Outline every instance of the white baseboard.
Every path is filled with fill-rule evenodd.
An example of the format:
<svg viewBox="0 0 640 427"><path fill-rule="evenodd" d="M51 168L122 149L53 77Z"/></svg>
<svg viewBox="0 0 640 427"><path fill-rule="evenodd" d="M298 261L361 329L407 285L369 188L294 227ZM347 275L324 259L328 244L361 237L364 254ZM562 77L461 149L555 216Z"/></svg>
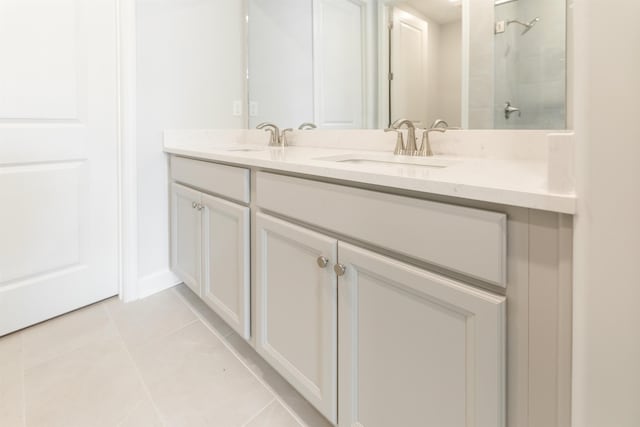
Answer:
<svg viewBox="0 0 640 427"><path fill-rule="evenodd" d="M167 269L143 277L138 279L138 298L144 298L174 286L182 282L174 273Z"/></svg>

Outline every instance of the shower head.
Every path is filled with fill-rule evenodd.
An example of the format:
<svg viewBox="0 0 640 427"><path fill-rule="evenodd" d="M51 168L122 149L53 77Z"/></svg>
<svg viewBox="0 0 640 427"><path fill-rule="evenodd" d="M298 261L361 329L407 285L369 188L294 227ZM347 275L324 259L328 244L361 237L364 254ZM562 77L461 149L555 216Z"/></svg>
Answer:
<svg viewBox="0 0 640 427"><path fill-rule="evenodd" d="M540 17L535 17L535 18L528 22L525 26L526 27L521 34L523 35L533 28L533 26L537 24L540 20Z"/></svg>
<svg viewBox="0 0 640 427"><path fill-rule="evenodd" d="M540 17L536 17L527 23L517 20L511 20L507 22L507 26L508 25L515 23L524 26L525 28L521 34L522 35L523 35L529 31L536 23L540 21Z"/></svg>

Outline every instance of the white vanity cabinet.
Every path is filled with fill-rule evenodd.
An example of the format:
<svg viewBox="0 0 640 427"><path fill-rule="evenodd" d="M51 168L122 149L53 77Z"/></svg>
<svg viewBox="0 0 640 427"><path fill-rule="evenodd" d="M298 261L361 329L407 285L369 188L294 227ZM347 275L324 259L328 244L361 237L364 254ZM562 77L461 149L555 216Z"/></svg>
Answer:
<svg viewBox="0 0 640 427"><path fill-rule="evenodd" d="M384 427L393 425L476 426L504 426L505 306L504 298L349 244L294 224L259 213L257 217L257 350L272 365L333 423L342 426Z"/></svg>
<svg viewBox="0 0 640 427"><path fill-rule="evenodd" d="M197 295L201 295L201 265L202 259L201 255L202 237L201 230L202 224L201 213L199 209L201 198L201 192L172 182L171 188L171 267L173 272L178 275L189 288Z"/></svg>
<svg viewBox="0 0 640 427"><path fill-rule="evenodd" d="M477 426L495 427L504 425L505 341L505 299L398 261L340 241L339 248L340 271L345 271L339 278L339 425L374 427L399 426Z"/></svg>
<svg viewBox="0 0 640 427"><path fill-rule="evenodd" d="M338 240L263 214L258 213L256 220L257 255L256 315L256 350L311 403L328 419L335 424L337 420L337 278L332 268L337 261Z"/></svg>
<svg viewBox="0 0 640 427"><path fill-rule="evenodd" d="M246 339L250 337L250 211L249 207L173 182L171 186L171 268L178 276L240 335ZM171 162L173 179L206 190L212 185L220 187L214 189L223 193L228 190L242 188L242 181L246 178L248 186L248 171L221 165L174 157ZM193 173L201 168L199 173ZM228 185L224 187L225 179Z"/></svg>

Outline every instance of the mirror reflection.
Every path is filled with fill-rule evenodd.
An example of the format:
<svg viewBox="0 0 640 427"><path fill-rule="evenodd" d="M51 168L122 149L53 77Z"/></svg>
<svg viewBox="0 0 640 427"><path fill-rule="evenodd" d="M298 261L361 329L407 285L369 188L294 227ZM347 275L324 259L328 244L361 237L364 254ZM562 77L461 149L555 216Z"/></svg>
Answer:
<svg viewBox="0 0 640 427"><path fill-rule="evenodd" d="M322 129L385 128L398 118L407 118L419 127L428 128L438 119L445 120L449 126L476 129L504 128L519 129L561 129L565 127L565 19L565 0L405 0L249 0L248 50L249 74L249 127L268 121L288 128L311 122Z"/></svg>

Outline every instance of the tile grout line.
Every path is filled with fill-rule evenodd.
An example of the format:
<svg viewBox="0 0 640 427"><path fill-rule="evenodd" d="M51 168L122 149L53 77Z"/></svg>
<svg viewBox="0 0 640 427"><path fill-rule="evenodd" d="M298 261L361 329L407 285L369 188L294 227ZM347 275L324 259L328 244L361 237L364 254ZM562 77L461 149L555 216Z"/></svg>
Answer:
<svg viewBox="0 0 640 427"><path fill-rule="evenodd" d="M115 328L119 338L129 359L133 366L146 395L154 409L155 412L163 425L167 425L167 423L153 398L140 370L131 353L122 335L118 326L107 307L103 305L103 308ZM118 426L122 424L134 410L138 408L141 403L141 401L119 422Z"/></svg>
<svg viewBox="0 0 640 427"><path fill-rule="evenodd" d="M24 349L23 336L22 332L19 332L20 344L21 373L22 375L21 389L22 395L22 411L23 415L22 422L23 426L26 427L27 425L27 412L26 389L26 373L24 357Z"/></svg>
<svg viewBox="0 0 640 427"><path fill-rule="evenodd" d="M275 397L275 395L265 406L261 408L253 415L249 417L247 421L243 423L240 427L245 427L254 420L272 404L277 401Z"/></svg>
<svg viewBox="0 0 640 427"><path fill-rule="evenodd" d="M178 297L207 329L223 343L223 344L238 360L257 380L261 384L270 392L274 395L274 397L301 427L308 426L281 398L277 392L263 379L258 376L239 355L237 351L228 343L225 337L212 327L209 324L203 316L198 311L194 309L188 301L177 291L176 287L173 287L172 290Z"/></svg>

